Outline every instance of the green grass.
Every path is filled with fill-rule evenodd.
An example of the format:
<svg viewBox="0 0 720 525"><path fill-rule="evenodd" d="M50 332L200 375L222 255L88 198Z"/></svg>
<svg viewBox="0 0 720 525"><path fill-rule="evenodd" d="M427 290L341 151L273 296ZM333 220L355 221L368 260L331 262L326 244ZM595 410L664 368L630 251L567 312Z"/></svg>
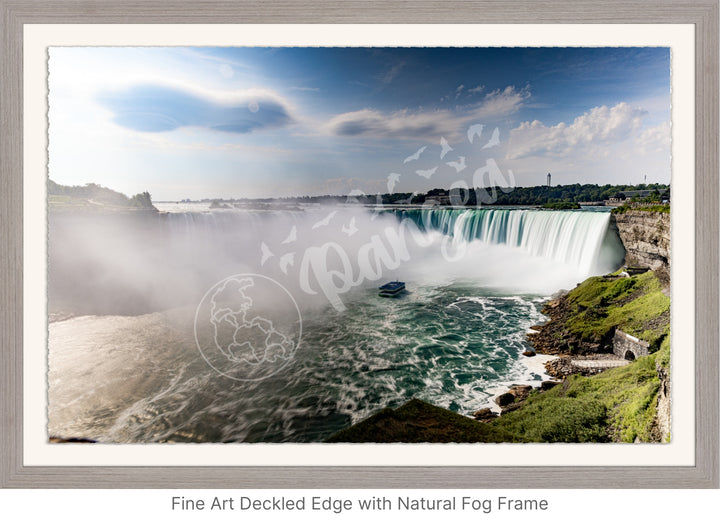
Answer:
<svg viewBox="0 0 720 525"><path fill-rule="evenodd" d="M668 330L668 335L663 341L660 347L659 351L657 355L657 361L662 367L666 368L670 368L670 346L671 340L670 333Z"/></svg>
<svg viewBox="0 0 720 525"><path fill-rule="evenodd" d="M644 211L666 213L670 213L670 204L653 204L649 203L644 205L634 207L629 205L623 205L615 208L611 210L611 213L616 214L623 214L629 211Z"/></svg>
<svg viewBox="0 0 720 525"><path fill-rule="evenodd" d="M562 387L558 386L546 392L530 396L522 407L506 414L494 421L490 425L533 442L609 442L607 430L607 410L605 406L594 399L584 399L562 395Z"/></svg>
<svg viewBox="0 0 720 525"><path fill-rule="evenodd" d="M544 392L534 391L520 408L505 414L491 423L482 423L416 399L397 409L386 408L358 423L333 435L327 442L381 443L400 442L404 443L497 442L550 442L559 443L650 442L656 439L653 435L657 399L660 382L656 369L656 363L667 368L670 363L670 337L663 341L658 352L641 358L628 365L588 377L573 375L563 384Z"/></svg>
<svg viewBox="0 0 720 525"><path fill-rule="evenodd" d="M123 194L107 188L91 183L84 186L66 186L60 185L48 179L48 203L50 211L135 211L139 209L144 210L155 210L151 200L150 194L146 192L138 194L130 198Z"/></svg>
<svg viewBox="0 0 720 525"><path fill-rule="evenodd" d="M593 442L614 441L618 442L651 441L660 382L655 364L668 368L670 363L670 299L661 292L662 285L652 271L628 278L610 279L591 277L567 294L568 315L563 324L573 334L587 340L598 341L609 338L617 327L650 343L651 355L640 358L628 365L588 377L577 375L569 377L563 385L542 393L531 395L525 405L491 423L492 425L532 441L575 442Z"/></svg>
<svg viewBox="0 0 720 525"><path fill-rule="evenodd" d="M386 408L346 429L340 431L329 438L326 442L375 443L389 443L393 442L416 443L486 442L490 443L511 442L523 442L527 439L517 437L505 431L417 399L413 399L397 409Z"/></svg>
<svg viewBox="0 0 720 525"><path fill-rule="evenodd" d="M571 376L564 385L555 387L548 391L532 395L524 406L497 419L491 425L531 441L548 442L633 442L637 439L644 442L651 442L657 396L660 384L656 369L656 362L669 364L670 346L668 337L657 353L643 357L626 366L609 370L595 376L585 377L579 375Z"/></svg>
<svg viewBox="0 0 720 525"><path fill-rule="evenodd" d="M610 336L616 327L626 332L649 342L652 350L657 350L669 331L669 320L655 321L670 310L670 298L662 293L660 282L652 271L628 278L610 280L600 277L591 277L582 283L568 294L568 299L572 313L565 324L571 333L586 340L599 341Z"/></svg>
<svg viewBox="0 0 720 525"><path fill-rule="evenodd" d="M48 195L48 204L51 209L66 209L89 208L93 207L86 199L67 195Z"/></svg>

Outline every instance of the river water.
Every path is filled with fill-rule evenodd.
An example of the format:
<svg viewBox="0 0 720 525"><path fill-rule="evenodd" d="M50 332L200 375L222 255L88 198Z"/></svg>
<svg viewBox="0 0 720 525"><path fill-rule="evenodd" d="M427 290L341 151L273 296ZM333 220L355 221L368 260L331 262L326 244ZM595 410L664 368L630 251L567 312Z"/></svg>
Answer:
<svg viewBox="0 0 720 525"><path fill-rule="evenodd" d="M623 255L606 213L582 211L405 209L377 211L351 207L268 210L201 210L168 204L161 215L117 221L65 216L50 220L50 309L71 312L71 318L49 324L49 435L113 442L316 442L388 405L397 406L415 397L466 415L492 404L492 397L513 383L537 384L544 379L544 356L524 357L529 327L544 320L539 310L550 295L591 275L615 269ZM393 278L406 281L406 292L395 298L378 297L377 286Z"/></svg>

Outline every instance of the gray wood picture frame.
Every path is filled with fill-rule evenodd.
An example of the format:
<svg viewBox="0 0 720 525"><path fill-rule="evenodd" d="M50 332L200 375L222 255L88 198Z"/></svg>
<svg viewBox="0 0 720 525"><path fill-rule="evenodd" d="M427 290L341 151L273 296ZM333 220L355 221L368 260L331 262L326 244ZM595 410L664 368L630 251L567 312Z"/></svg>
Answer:
<svg viewBox="0 0 720 525"><path fill-rule="evenodd" d="M49 2L41 0L0 0L2 47L0 130L0 345L0 451L0 488L542 488L719 488L718 465L718 350L719 346L718 197L718 0L670 0L649 2L641 0L454 1L418 0L395 4L370 0L273 1L177 0L154 2L135 0L65 0ZM31 467L23 465L23 227L23 112L23 24L41 23L117 24L122 23L436 23L581 23L695 24L696 74L695 192L696 276L695 466L684 467L289 467Z"/></svg>

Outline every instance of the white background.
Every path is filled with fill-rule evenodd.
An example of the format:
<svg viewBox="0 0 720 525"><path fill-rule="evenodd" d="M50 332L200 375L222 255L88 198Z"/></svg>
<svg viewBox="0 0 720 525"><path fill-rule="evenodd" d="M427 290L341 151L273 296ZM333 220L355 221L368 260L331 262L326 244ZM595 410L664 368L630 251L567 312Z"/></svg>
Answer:
<svg viewBox="0 0 720 525"><path fill-rule="evenodd" d="M516 523L551 524L556 525L564 523L605 524L613 517L619 525L634 523L680 524L692 518L703 519L717 514L719 490L642 490L632 491L610 490L547 490L395 491L323 491L151 490L5 490L0 492L1 515L5 523L46 523L56 525L91 523L138 525L157 523L190 524L246 524L282 522L296 524L341 524L393 523L436 524L446 519L458 523L493 523L509 525ZM398 494L429 498L461 497L465 495L483 499L488 498L496 500L498 496L516 499L547 499L550 510L501 512L495 509L489 514L478 512L409 512L353 512L337 514L322 512L184 511L170 511L172 495L210 500L216 496L223 498L287 496L293 498L319 496L330 496L349 499L383 495L394 501Z"/></svg>

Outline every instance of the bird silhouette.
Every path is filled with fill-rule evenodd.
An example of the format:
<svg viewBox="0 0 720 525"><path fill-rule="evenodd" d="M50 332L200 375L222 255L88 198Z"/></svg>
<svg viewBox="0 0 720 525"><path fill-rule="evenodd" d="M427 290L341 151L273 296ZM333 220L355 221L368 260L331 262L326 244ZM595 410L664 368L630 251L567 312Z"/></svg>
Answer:
<svg viewBox="0 0 720 525"><path fill-rule="evenodd" d="M459 156L457 161L452 161L445 163L449 166L455 169L457 173L458 173L464 170L467 166L465 161L467 157L461 156Z"/></svg>
<svg viewBox="0 0 720 525"><path fill-rule="evenodd" d="M438 167L437 166L433 168L428 170L418 170L417 169L416 174L427 179L429 179L436 171Z"/></svg>
<svg viewBox="0 0 720 525"><path fill-rule="evenodd" d="M261 266L264 266L265 262L270 258L274 256L274 255L270 250L267 245L263 242L261 244Z"/></svg>
<svg viewBox="0 0 720 525"><path fill-rule="evenodd" d="M499 129L497 126L494 130L492 135L490 139L482 148L482 149L486 149L497 145L500 144L499 135Z"/></svg>
<svg viewBox="0 0 720 525"><path fill-rule="evenodd" d="M341 231L347 235L350 236L354 235L358 230L356 226L356 221L354 217L353 216L347 226L342 226Z"/></svg>
<svg viewBox="0 0 720 525"><path fill-rule="evenodd" d="M283 242L282 240L282 244L286 244L291 243L297 240L297 230L296 226L293 225L287 237Z"/></svg>
<svg viewBox="0 0 720 525"><path fill-rule="evenodd" d="M467 135L469 143L473 143L474 138L477 134L478 138L481 135L484 128L484 125L480 124L474 124L469 127L467 131Z"/></svg>
<svg viewBox="0 0 720 525"><path fill-rule="evenodd" d="M286 254L281 257L279 262L279 266L281 270L285 275L288 271L288 267L294 265L294 258L295 252L291 252Z"/></svg>
<svg viewBox="0 0 720 525"><path fill-rule="evenodd" d="M443 159L446 154L451 151L453 151L453 148L449 146L449 144L445 138L441 137L440 143L442 150L441 149L440 159Z"/></svg>
<svg viewBox="0 0 720 525"><path fill-rule="evenodd" d="M387 179L388 180L387 185L388 190L391 194L392 193L395 186L399 180L401 176L401 174L395 173L390 173Z"/></svg>
<svg viewBox="0 0 720 525"><path fill-rule="evenodd" d="M412 155L409 156L405 159L403 163L407 163L414 160L418 160L420 156L426 148L428 146L423 146Z"/></svg>
<svg viewBox="0 0 720 525"><path fill-rule="evenodd" d="M312 226L312 229L316 229L328 225L337 212L338 211L333 211L324 218L316 223Z"/></svg>

